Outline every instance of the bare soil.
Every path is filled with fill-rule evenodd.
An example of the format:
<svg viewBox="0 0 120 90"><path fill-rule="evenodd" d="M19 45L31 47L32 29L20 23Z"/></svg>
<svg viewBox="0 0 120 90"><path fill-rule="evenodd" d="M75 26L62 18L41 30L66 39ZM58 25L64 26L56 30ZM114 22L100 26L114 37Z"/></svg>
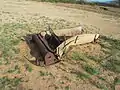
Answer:
<svg viewBox="0 0 120 90"><path fill-rule="evenodd" d="M5 76L9 78L22 78L22 80L19 85L18 83L17 90L98 90L103 89L107 90L113 89L114 83L114 79L119 76L119 73L104 68L101 63L105 62L103 61L97 61L97 59L101 59L102 55L104 58L108 55L106 53L102 51L102 46L98 43L92 43L84 45L72 46L66 56L64 57L63 58L61 62L50 66L42 67L36 66L30 63L27 59L33 59L33 58L29 53L30 51L28 47L24 41L20 40L20 42L16 45L12 45L14 46L8 44L9 48L7 52L13 47L17 48L19 51L18 55L16 53L12 55L12 59L7 56L10 62L8 65L4 64L0 65L0 76L1 78ZM51 25L53 29L57 29L74 27L80 25L81 25L86 32L84 33L100 33L101 35L110 36L117 39L120 39L120 9L116 8L112 8L107 7L109 11L104 11L103 9L96 6L86 6L82 5L82 6L70 4L58 4L38 2L33 1L17 0L3 0L5 1L0 1L0 21L1 25L0 29L0 40L4 39L2 35L5 35L5 38L8 37L6 41L3 42L7 42L10 39L16 40L16 38L22 39L22 35L23 36L30 33L36 33L42 31L40 30L45 30L47 23ZM96 69L97 67L100 71L95 71L92 76L89 72L87 72L84 67L86 65L90 66ZM73 55L74 52L78 52L81 56L79 57L83 57L79 60L74 60ZM4 45L0 47L0 59L2 62L3 58L3 54L2 49L7 45ZM16 66L16 65L20 68L15 71L16 72L11 72L7 70L12 69ZM8 29L10 31L4 32L4 31ZM1 29L4 25L7 25L2 29ZM94 11L93 12L94 8L98 9ZM17 70L20 71L20 73L17 72ZM12 26L13 28L8 28ZM10 32L15 32L13 33ZM10 55L12 54L11 52ZM85 75L82 74L84 73Z"/></svg>

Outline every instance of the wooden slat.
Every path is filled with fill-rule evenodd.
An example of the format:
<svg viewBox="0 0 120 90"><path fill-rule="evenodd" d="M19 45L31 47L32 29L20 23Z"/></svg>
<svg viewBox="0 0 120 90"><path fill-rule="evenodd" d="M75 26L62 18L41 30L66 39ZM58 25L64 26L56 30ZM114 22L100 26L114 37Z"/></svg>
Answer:
<svg viewBox="0 0 120 90"><path fill-rule="evenodd" d="M96 39L98 39L99 35L100 34L83 34L81 35L77 35L73 37L72 37L61 44L57 47L57 54L61 57L63 54L65 50L66 52L71 45L75 45L84 44L92 42Z"/></svg>
<svg viewBox="0 0 120 90"><path fill-rule="evenodd" d="M65 36L63 35L68 36L72 36L70 37L81 34L84 32L81 26L79 26L77 27L66 29L54 30L54 33L58 36ZM43 35L44 37L46 33L45 31L40 33ZM51 34L49 33L51 32L47 31L48 34Z"/></svg>
<svg viewBox="0 0 120 90"><path fill-rule="evenodd" d="M81 26L76 27L67 29L55 30L54 33L58 36L65 36L63 35L69 36L73 36L78 35L84 32L83 31L83 30Z"/></svg>

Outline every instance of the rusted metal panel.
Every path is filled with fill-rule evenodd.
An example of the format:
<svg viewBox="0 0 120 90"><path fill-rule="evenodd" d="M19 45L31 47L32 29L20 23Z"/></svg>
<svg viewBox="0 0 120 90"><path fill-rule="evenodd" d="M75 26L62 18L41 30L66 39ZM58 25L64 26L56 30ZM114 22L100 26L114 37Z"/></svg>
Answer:
<svg viewBox="0 0 120 90"><path fill-rule="evenodd" d="M55 64L53 63L59 62L63 54L67 52L66 51L70 48L68 47L72 45L84 44L92 42L94 42L97 38L98 40L99 34L82 34L83 31L81 27L76 27L78 28L66 29L67 30L63 29L64 30L55 31L55 34L49 27L49 30L47 31L42 32L38 34L31 34L26 36L25 39L27 43L31 50L31 55L36 58L36 64L41 66Z"/></svg>
<svg viewBox="0 0 120 90"><path fill-rule="evenodd" d="M45 65L49 65L55 63L56 61L55 62L56 58L55 53L49 46L47 42L44 38L45 37L43 37L39 34L33 34L31 35L25 37L27 38L25 38L27 42L27 43L29 46L31 50L31 55L35 57L36 59L36 63L37 65L41 65L41 63L43 67L43 63ZM31 38L30 40L28 39Z"/></svg>

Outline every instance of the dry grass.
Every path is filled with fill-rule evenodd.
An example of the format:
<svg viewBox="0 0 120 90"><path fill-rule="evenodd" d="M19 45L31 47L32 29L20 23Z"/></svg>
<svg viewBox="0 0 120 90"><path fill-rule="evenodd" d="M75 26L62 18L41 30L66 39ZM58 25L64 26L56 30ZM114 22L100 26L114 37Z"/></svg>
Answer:
<svg viewBox="0 0 120 90"><path fill-rule="evenodd" d="M5 23L0 25L1 32L0 33L0 63L0 67L3 67L3 72L0 73L0 83L2 83L1 85L1 89L4 90L14 89L21 81L22 80L18 78L23 78L24 80L24 73L27 72L32 73L33 69L33 68L27 61L27 63L22 61L25 61L25 58L22 57L26 54L29 59L29 52L27 52L21 53L21 50L26 49L27 49L26 47L24 48L25 47L20 48L19 45L24 42L22 38L27 34L33 33L37 33L41 31L41 30L45 30L48 25L49 25L54 29L59 29L68 27L72 27L76 25L76 23L74 23L68 22L62 19L53 19L55 20L50 19L47 17L40 17L40 20L33 23L34 22L29 23L26 21L19 21L19 23ZM39 72L40 76L46 76L50 75L51 76L53 74L46 72ZM14 75L11 77L14 79L9 79L11 78L10 74ZM16 77L16 75L20 75L20 77ZM20 70L25 70L25 72L23 71ZM66 86L66 90L68 89ZM7 77L8 76L10 77Z"/></svg>
<svg viewBox="0 0 120 90"><path fill-rule="evenodd" d="M94 87L97 90L97 88L108 90L113 89L116 84L119 84L120 68L120 41L109 37L102 37L101 36L99 44L95 44L79 45L75 47L68 53L67 58L63 58L64 61L60 61L62 62L52 65L48 67L38 67L33 65L24 58L25 55L28 59L31 59L27 46L22 45L20 45L24 43L23 38L26 34L34 33L38 33L42 30L46 30L46 28L49 24L54 30L56 29L69 28L75 26L76 26L80 23L70 22L63 19L51 19L47 17L43 16L40 16L36 14L36 16L33 16L30 20L26 21L25 22L24 15L22 19L17 20L13 23L11 19L11 22L5 23L1 20L0 29L0 70L1 68L0 75L0 86L1 90L4 90L15 89L21 84L25 85L24 88L28 88L26 90L33 88L38 89L40 87L44 90L47 88L45 87L51 87L57 89L64 90L69 90L73 87L77 87L77 86L81 87L85 84L88 89L88 84L90 84L90 88ZM75 90L79 90L82 88L79 88ZM5 13L8 14L10 13Z"/></svg>
<svg viewBox="0 0 120 90"><path fill-rule="evenodd" d="M120 46L120 41L110 38L106 37L102 37L100 40L101 50L105 55L106 56L97 56L91 53L90 55L88 50L87 52L87 54L83 48L84 51L79 50L79 52L74 51L71 55L71 59L73 62L77 62L81 63L76 65L80 66L83 70L85 72L77 71L71 74L71 75L75 75L77 79L75 80L80 79L86 81L87 81L98 88L107 90L106 88L110 89L114 87L117 84L119 84L119 80L115 78L119 76L119 72L120 72L119 68L120 60L119 62L120 54L119 56L120 49L119 44ZM0 49L2 53L1 56L1 65L5 65L7 67L11 65L11 62L17 62L21 59L20 52L19 48L16 46L20 45L18 44L24 41L21 41L22 36L23 36L28 33L32 33L40 31L37 28L33 30L31 29L30 32L28 28L26 28L26 24L14 23L10 23L12 24L7 24L1 25L1 28L5 30L1 33L1 36L0 41L1 39ZM21 79L20 78L16 78L12 79L6 77L2 77L1 80L2 85L4 86L0 87L4 89L8 88L12 88L16 85L17 86L21 81ZM7 74L6 75L10 73L15 74L22 74L18 63L18 65L13 65L15 66L8 69L3 70L8 72L4 72L0 74L3 75ZM106 77L110 77L106 74L101 70L105 70L105 72L109 72L110 71L115 74L112 76L115 77L114 80L109 83L108 84L109 80L107 78L101 77L102 74L106 76ZM24 68L30 73L33 71L32 66L27 63L28 64L24 64ZM45 72L39 71L40 77L43 76L47 77L46 76L52 77L54 76L50 74L52 73ZM65 90L69 90L71 88L68 86L64 86ZM30 24L29 26L28 24L29 28L33 28ZM71 63L72 67L74 67L74 63ZM97 81L93 79L96 78L99 83L95 82ZM91 61L92 62L96 64L96 65L92 65ZM65 66L67 67L71 68L69 66ZM38 30L38 31L34 31L34 30ZM23 29L25 31L22 31ZM20 33L23 32L25 33ZM76 46L79 47L81 46ZM54 27L53 25L52 27ZM21 31L19 31L20 29ZM21 63L20 61L19 63ZM97 67L95 66L97 65ZM65 69L61 69L63 70ZM23 78L22 76L21 78ZM54 26L54 23L53 24ZM60 27L61 29L61 26ZM99 54L99 51L98 52Z"/></svg>

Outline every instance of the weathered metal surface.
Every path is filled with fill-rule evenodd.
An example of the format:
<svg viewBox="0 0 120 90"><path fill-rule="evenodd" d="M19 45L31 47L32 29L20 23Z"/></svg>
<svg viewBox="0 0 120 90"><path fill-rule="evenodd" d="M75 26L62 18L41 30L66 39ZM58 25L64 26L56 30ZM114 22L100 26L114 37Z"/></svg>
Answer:
<svg viewBox="0 0 120 90"><path fill-rule="evenodd" d="M83 34L82 35L83 31L81 27L77 27L75 28L70 29L66 29L55 31L53 32L49 27L49 30L47 31L42 32L38 34L35 34L27 35L25 38L26 41L31 50L31 55L36 58L36 64L41 66L54 64L55 63L59 61L60 61L61 58L64 53L66 53L66 52L72 44L73 45L84 44L88 43L93 42L98 39L99 35L100 34Z"/></svg>
<svg viewBox="0 0 120 90"><path fill-rule="evenodd" d="M49 46L47 41L46 40L43 36L40 35L42 34L34 34L26 36L26 38L25 38L27 42L27 43L29 46L31 50L31 55L36 58L36 65L41 65L42 67L44 63L44 65L49 65L55 63L56 62L56 58L55 53Z"/></svg>

